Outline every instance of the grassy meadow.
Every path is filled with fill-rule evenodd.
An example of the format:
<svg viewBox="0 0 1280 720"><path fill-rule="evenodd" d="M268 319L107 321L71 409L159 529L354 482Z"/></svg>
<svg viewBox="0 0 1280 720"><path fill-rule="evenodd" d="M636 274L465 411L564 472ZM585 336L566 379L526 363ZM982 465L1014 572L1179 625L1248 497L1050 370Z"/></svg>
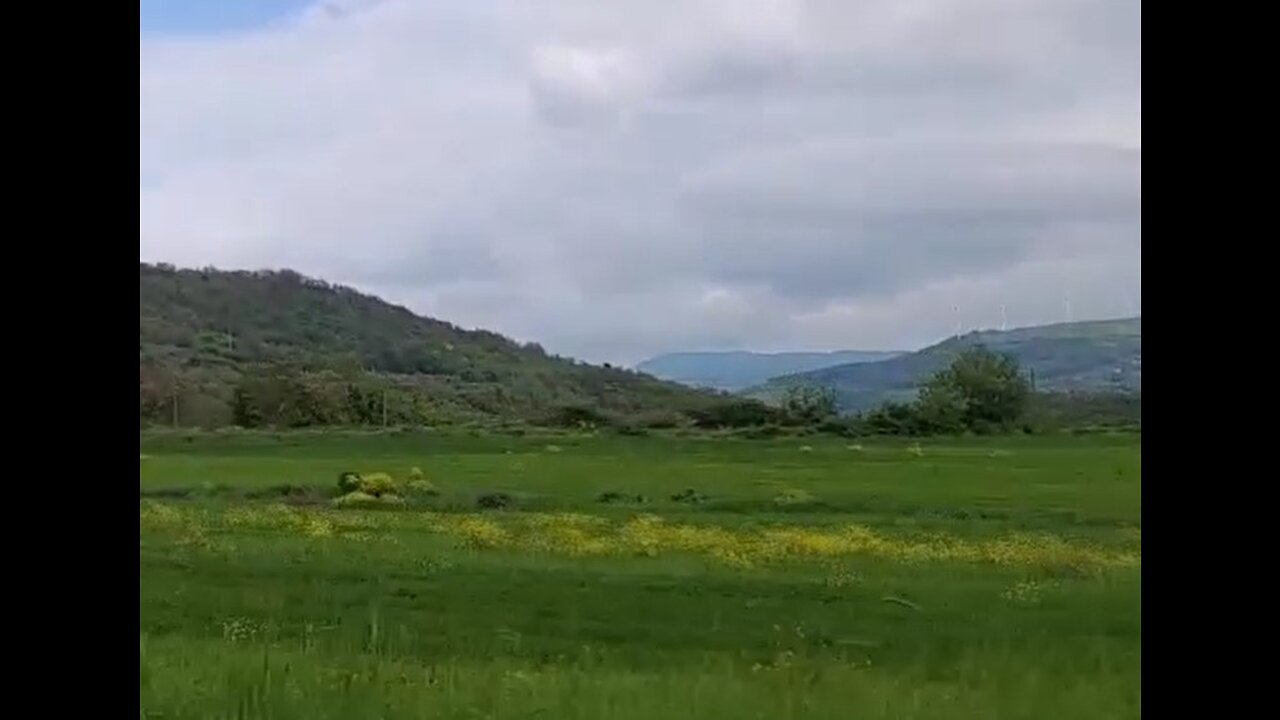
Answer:
<svg viewBox="0 0 1280 720"><path fill-rule="evenodd" d="M1140 716L1141 487L1140 442L1136 436L1022 437L914 441L783 438L516 436L456 431L445 433L143 433L140 466L140 702L144 718L1128 718ZM329 500L343 471L384 472L404 480L416 466L436 492L406 495L406 503L368 508L335 507ZM505 508L481 509L476 500L501 493Z"/></svg>

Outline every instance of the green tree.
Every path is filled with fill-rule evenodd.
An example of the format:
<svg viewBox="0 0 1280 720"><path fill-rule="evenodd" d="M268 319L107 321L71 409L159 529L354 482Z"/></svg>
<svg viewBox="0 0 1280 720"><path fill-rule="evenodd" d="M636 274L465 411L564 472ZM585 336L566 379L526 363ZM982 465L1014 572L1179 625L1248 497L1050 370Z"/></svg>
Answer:
<svg viewBox="0 0 1280 720"><path fill-rule="evenodd" d="M262 416L251 395L250 390L242 384L234 387L232 403L232 420L234 425L246 428L253 428L261 426L263 422Z"/></svg>
<svg viewBox="0 0 1280 720"><path fill-rule="evenodd" d="M954 383L941 381L935 382L930 381L921 388L913 410L915 424L921 432L935 434L945 434L962 432L967 426L968 422L967 414L968 402L966 397Z"/></svg>
<svg viewBox="0 0 1280 720"><path fill-rule="evenodd" d="M803 386L788 388L782 404L784 411L792 418L801 422L812 424L820 422L836 414L837 408L835 391L826 387Z"/></svg>
<svg viewBox="0 0 1280 720"><path fill-rule="evenodd" d="M926 423L951 423L960 418L964 427L973 430L1007 426L1020 418L1025 412L1030 395L1030 388L1015 359L978 346L961 352L949 366L929 379L921 389L916 409Z"/></svg>

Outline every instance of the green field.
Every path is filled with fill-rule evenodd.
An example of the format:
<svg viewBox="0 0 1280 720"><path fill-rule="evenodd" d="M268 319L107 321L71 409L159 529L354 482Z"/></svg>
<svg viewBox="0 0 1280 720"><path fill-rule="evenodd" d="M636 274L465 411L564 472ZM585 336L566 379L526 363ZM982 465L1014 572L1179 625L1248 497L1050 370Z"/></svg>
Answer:
<svg viewBox="0 0 1280 720"><path fill-rule="evenodd" d="M140 466L140 692L143 718L1123 718L1140 716L1141 472L1138 437L1013 437L940 441L839 440L817 437L754 441L701 437L506 436L454 433L143 434ZM402 478L418 466L441 493L384 509L335 509L325 499L342 471L387 472ZM476 497L499 491L513 499L505 510L478 510ZM633 498L624 504L597 501L605 491ZM670 499L691 488L702 502Z"/></svg>

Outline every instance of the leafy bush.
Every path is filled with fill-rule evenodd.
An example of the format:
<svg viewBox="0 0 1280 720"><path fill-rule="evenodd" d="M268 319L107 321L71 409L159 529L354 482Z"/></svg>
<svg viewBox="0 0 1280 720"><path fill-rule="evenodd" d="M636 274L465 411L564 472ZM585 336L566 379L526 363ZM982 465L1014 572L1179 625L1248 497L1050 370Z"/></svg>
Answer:
<svg viewBox="0 0 1280 720"><path fill-rule="evenodd" d="M504 509L510 507L512 503L512 499L510 495L500 492L495 492L482 495L477 499L477 506L484 509Z"/></svg>
<svg viewBox="0 0 1280 720"><path fill-rule="evenodd" d="M398 495L390 494L375 496L359 491L355 491L335 498L330 503L336 507L351 508L368 508L405 505L405 500Z"/></svg>
<svg viewBox="0 0 1280 720"><path fill-rule="evenodd" d="M377 505L379 503L379 499L371 495L356 490L342 495L332 500L332 504L337 507L365 507Z"/></svg>
<svg viewBox="0 0 1280 720"><path fill-rule="evenodd" d="M399 487L397 482L389 475L385 473L373 473L366 475L362 475L352 472L345 472L340 475L338 484L340 492L344 495L359 493L376 497L384 495L394 495L398 493Z"/></svg>
<svg viewBox="0 0 1280 720"><path fill-rule="evenodd" d="M796 386L788 388L783 400L783 409L790 419L801 424L814 424L835 415L837 411L836 396L834 390L824 387Z"/></svg>
<svg viewBox="0 0 1280 720"><path fill-rule="evenodd" d="M607 491L597 495L596 501L604 504L625 503L633 503L642 504L648 501L644 495L639 494L635 495L630 495L614 491Z"/></svg>
<svg viewBox="0 0 1280 720"><path fill-rule="evenodd" d="M913 436L922 434L921 422L913 406L900 403L887 403L866 416L864 421L867 428L872 433L882 435Z"/></svg>
<svg viewBox="0 0 1280 720"><path fill-rule="evenodd" d="M436 486L429 480L425 476L421 469L417 467L412 467L408 474L408 480L405 487L408 492L414 495L435 497L439 495L440 493Z"/></svg>
<svg viewBox="0 0 1280 720"><path fill-rule="evenodd" d="M409 481L406 485L406 489L410 494L415 495L433 497L440 495L440 491L428 480L415 480Z"/></svg>
<svg viewBox="0 0 1280 720"><path fill-rule="evenodd" d="M596 409L584 406L571 405L558 407L553 411L548 419L548 423L552 426L570 428L592 428L611 424L611 418Z"/></svg>
<svg viewBox="0 0 1280 720"><path fill-rule="evenodd" d="M281 484L258 490L247 492L246 497L256 499L278 497L298 497L305 496L311 493L312 489L300 485L288 484Z"/></svg>
<svg viewBox="0 0 1280 720"><path fill-rule="evenodd" d="M710 498L706 495L691 488L672 495L670 499L675 502L680 502L693 504L697 504L705 502Z"/></svg>
<svg viewBox="0 0 1280 720"><path fill-rule="evenodd" d="M778 437L786 433L786 430L777 424L767 424L762 426L747 428L737 433L742 437L749 439L768 439Z"/></svg>
<svg viewBox="0 0 1280 720"><path fill-rule="evenodd" d="M816 429L822 433L848 438L860 437L864 433L863 423L860 418L853 417L849 418L831 417L819 423Z"/></svg>
<svg viewBox="0 0 1280 720"><path fill-rule="evenodd" d="M688 415L696 427L703 429L737 428L773 424L780 424L787 418L784 412L754 400L739 399L720 402L703 409L689 411Z"/></svg>
<svg viewBox="0 0 1280 720"><path fill-rule="evenodd" d="M359 490L364 493L378 497L385 495L392 495L396 494L399 487L395 480L389 475L385 473L373 473L361 476Z"/></svg>
<svg viewBox="0 0 1280 720"><path fill-rule="evenodd" d="M355 472L347 471L340 474L338 482L338 487L341 493L346 494L352 493L360 490L361 476Z"/></svg>

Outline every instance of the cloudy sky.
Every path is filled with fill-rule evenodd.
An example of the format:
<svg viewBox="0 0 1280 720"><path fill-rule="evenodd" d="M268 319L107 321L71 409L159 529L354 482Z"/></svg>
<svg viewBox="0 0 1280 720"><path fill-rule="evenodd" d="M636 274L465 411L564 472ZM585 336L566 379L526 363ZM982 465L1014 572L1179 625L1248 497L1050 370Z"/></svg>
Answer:
<svg viewBox="0 0 1280 720"><path fill-rule="evenodd" d="M976 326L1016 325L1130 315L1141 309L1141 51L1140 0L334 0L143 0L140 17L140 259L225 268L287 267L355 287L467 327L484 327L594 361L634 362L664 350L909 349Z"/></svg>

